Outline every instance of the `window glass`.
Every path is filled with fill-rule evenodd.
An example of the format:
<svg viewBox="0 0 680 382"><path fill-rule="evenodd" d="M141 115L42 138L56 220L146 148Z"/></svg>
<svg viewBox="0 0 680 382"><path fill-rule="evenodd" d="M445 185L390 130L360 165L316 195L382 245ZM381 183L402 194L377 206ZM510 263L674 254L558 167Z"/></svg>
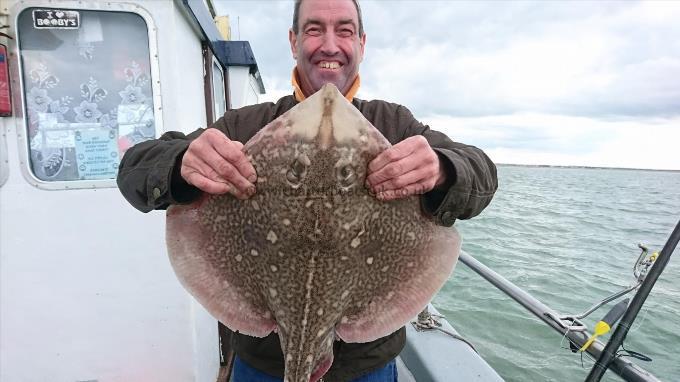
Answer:
<svg viewBox="0 0 680 382"><path fill-rule="evenodd" d="M259 102L259 95L258 97L259 92L258 90L259 88L256 81L254 77L249 75L248 77L249 83L249 91L246 92L246 105L255 104Z"/></svg>
<svg viewBox="0 0 680 382"><path fill-rule="evenodd" d="M147 24L140 15L122 12L50 10L29 8L21 13L18 19L18 35L27 123L31 170L37 178L46 181L63 181L115 179L119 161L125 150L135 144L155 137L156 131L153 109ZM65 14L78 17L77 28L60 28L61 23L51 22L57 28L45 28L53 19L57 20Z"/></svg>
<svg viewBox="0 0 680 382"><path fill-rule="evenodd" d="M223 72L219 65L213 61L213 66L212 70L213 76L213 83L214 121L221 117L225 113L226 109L225 93Z"/></svg>

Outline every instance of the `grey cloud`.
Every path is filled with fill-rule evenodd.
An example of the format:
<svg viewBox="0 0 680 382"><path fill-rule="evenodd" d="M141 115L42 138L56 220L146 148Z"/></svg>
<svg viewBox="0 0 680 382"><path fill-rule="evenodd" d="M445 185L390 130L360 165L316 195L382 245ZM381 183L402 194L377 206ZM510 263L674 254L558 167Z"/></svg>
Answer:
<svg viewBox="0 0 680 382"><path fill-rule="evenodd" d="M577 6L568 2L362 1L362 6L368 39L365 61L362 65L363 93L407 105L418 116L441 114L460 116L502 115L525 111L596 117L678 115L680 111L680 81L677 75L680 63L680 23L634 15L638 2L579 2ZM234 16L239 16L241 38L250 40L264 75L279 84L287 84L294 64L287 39L292 13L292 1L217 1L219 12ZM522 44L541 43L546 41L569 42L580 38L587 43L591 33L593 38L602 38L607 56L566 78L567 84L556 81L547 94L527 92L526 86L541 86L517 81L522 78L513 65L532 66L531 55L523 65L521 58L498 55ZM572 70L569 62L558 62L547 74ZM590 76L608 78L601 83L590 83ZM518 61L511 63L486 61L495 58Z"/></svg>
<svg viewBox="0 0 680 382"><path fill-rule="evenodd" d="M506 149L517 149L541 151L550 148L550 153L559 154L582 155L597 151L612 135L612 128L588 129L583 129L563 121L557 121L546 118L540 123L520 124L510 116L503 116L494 121L475 122L471 121L463 122L452 127L445 120L439 121L435 120L431 122L431 127L445 133L455 140L487 149L501 148Z"/></svg>

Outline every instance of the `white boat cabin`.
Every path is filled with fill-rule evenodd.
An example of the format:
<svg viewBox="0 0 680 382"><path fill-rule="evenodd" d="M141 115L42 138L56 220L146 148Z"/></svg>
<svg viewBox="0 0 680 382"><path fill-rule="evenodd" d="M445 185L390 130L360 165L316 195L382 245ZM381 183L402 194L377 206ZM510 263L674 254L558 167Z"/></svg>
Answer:
<svg viewBox="0 0 680 382"><path fill-rule="evenodd" d="M248 42L226 41L215 26L209 5L201 0L0 1L0 24L4 25L0 39L0 231L0 382L28 381L215 381L220 371L221 356L218 323L184 291L172 271L165 251L164 212L139 213L119 193L115 180L120 159L128 147L171 131L191 132L207 125L229 109L257 102L264 88Z"/></svg>

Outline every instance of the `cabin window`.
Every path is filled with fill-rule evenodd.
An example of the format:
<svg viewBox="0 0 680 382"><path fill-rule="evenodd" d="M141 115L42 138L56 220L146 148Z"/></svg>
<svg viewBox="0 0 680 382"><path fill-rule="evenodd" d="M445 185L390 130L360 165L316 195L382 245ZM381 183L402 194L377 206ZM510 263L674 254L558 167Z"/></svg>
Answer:
<svg viewBox="0 0 680 382"><path fill-rule="evenodd" d="M30 168L35 177L43 181L72 181L112 179L116 177L119 161L125 151L132 145L156 137L148 31L145 20L138 14L126 12L27 8L19 15L17 24L23 89Z"/></svg>
<svg viewBox="0 0 680 382"><path fill-rule="evenodd" d="M226 110L225 84L223 72L221 68L217 62L213 60L212 75L213 76L212 81L213 84L214 120L216 120L223 116Z"/></svg>
<svg viewBox="0 0 680 382"><path fill-rule="evenodd" d="M259 102L259 98L258 96L259 92L259 88L255 79L249 76L249 86L250 88L246 95L246 104L255 104Z"/></svg>

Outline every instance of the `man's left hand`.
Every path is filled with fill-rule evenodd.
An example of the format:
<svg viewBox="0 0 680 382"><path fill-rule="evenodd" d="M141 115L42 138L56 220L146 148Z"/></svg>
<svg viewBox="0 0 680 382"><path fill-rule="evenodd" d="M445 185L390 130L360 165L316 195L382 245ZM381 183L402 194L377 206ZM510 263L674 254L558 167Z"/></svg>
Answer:
<svg viewBox="0 0 680 382"><path fill-rule="evenodd" d="M385 201L403 198L413 195L423 194L444 183L446 179L446 174L438 156L423 136L418 135L407 138L381 153L368 164L368 175L366 179L366 186L375 194L377 199Z"/></svg>

